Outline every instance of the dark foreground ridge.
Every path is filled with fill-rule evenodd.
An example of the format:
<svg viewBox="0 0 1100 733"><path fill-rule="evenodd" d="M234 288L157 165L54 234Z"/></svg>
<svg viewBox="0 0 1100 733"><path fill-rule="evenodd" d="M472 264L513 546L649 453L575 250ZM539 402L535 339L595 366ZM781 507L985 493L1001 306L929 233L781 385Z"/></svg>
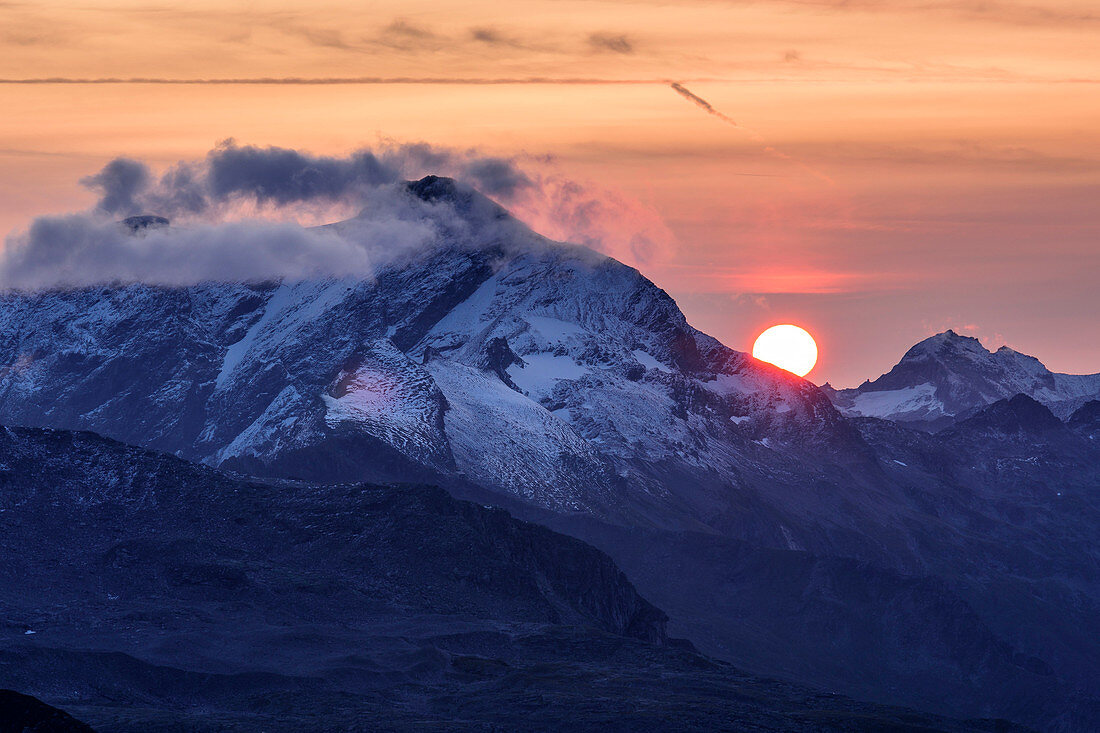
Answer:
<svg viewBox="0 0 1100 733"><path fill-rule="evenodd" d="M141 731L464 730L668 730L1018 730L1001 723L953 721L860 702L745 675L664 636L665 615L641 598L606 555L581 542L424 486L316 485L242 481L175 458L83 433L7 427L0 434L0 684L35 695L92 723L99 732Z"/></svg>
<svg viewBox="0 0 1100 733"><path fill-rule="evenodd" d="M35 698L12 691L0 689L0 733L95 733L93 729L64 712L48 705Z"/></svg>

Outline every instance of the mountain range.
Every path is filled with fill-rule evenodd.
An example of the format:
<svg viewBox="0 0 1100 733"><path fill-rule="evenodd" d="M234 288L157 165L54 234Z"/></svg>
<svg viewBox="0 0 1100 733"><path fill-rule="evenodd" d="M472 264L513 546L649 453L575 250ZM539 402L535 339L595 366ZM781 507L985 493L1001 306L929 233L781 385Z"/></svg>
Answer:
<svg viewBox="0 0 1100 733"><path fill-rule="evenodd" d="M916 345L890 373L853 391L822 388L732 349L691 327L672 299L636 270L588 249L541 238L479 193L448 179L427 177L404 188L440 233L434 245L395 256L368 278L165 286L128 284L4 294L0 304L0 423L56 431L89 431L169 467L178 483L140 491L96 472L118 461L85 458L90 437L66 432L10 433L51 443L60 472L3 514L8 555L44 557L81 521L93 523L89 554L39 565L15 564L6 588L40 577L35 593L7 601L6 618L51 618L65 630L42 669L64 669L74 680L90 673L68 654L87 651L90 637L72 629L103 628L101 652L194 674L276 674L249 655L272 642L264 619L315 614L326 629L353 625L369 596L422 622L459 594L446 583L485 572L490 588L473 594L462 613L498 622L582 626L639 644L621 660L675 652L688 667L705 658L666 639L681 636L708 658L810 688L960 719L1001 718L1052 732L1100 726L1100 643L1100 442L1100 378L1051 374L1035 359L947 332ZM443 530L423 530L395 556L369 546L361 554L388 569L333 567L338 577L315 577L318 557L340 558L343 545L440 514L497 532L477 541L499 549L501 532L528 549L495 571L454 543L418 558ZM79 594L90 567L100 582L150 579L131 591L143 609L132 627L91 603L55 596L65 566L66 593ZM0 667L0 683L54 702L70 699L40 676L11 677L18 664ZM257 619L238 645L214 640L236 602ZM522 524L482 504L581 540L514 539ZM597 653L562 630L551 631L574 662ZM514 636L500 656L514 667L539 644L515 646ZM424 573L417 603L391 596ZM157 628L188 634L145 644ZM382 676L411 673L388 656ZM589 592L577 589L594 573L607 581ZM281 551L292 546L311 555L313 566ZM118 683L137 704L133 675ZM120 574L107 569L127 542ZM100 517L83 508L123 503ZM433 640L430 655L460 653ZM330 226L354 236L355 220ZM203 624L172 626L190 613ZM499 572L514 580L494 589Z"/></svg>
<svg viewBox="0 0 1100 733"><path fill-rule="evenodd" d="M948 426L999 400L1025 394L1046 405L1060 418L1067 419L1088 401L1100 399L1100 374L1074 375L1050 372L1037 358L1017 352L1005 345L990 353L976 338L963 336L949 330L924 340L912 347L889 372L856 388L837 390L825 388L835 405L847 416L878 417L932 431Z"/></svg>

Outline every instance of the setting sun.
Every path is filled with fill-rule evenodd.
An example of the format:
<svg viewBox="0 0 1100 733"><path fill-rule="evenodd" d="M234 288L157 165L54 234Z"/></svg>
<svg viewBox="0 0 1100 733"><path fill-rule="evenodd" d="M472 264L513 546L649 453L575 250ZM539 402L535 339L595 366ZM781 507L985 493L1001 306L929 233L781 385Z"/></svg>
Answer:
<svg viewBox="0 0 1100 733"><path fill-rule="evenodd" d="M818 351L815 340L804 328L789 324L771 326L757 337L751 354L757 359L768 362L799 376L804 376L812 370L817 361Z"/></svg>

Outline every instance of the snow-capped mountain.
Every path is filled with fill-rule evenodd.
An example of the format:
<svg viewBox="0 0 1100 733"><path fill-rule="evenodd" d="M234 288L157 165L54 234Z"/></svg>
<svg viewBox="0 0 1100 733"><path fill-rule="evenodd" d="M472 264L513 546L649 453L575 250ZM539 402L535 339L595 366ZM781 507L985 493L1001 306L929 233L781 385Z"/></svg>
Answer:
<svg viewBox="0 0 1100 733"><path fill-rule="evenodd" d="M0 310L0 420L15 424L94 430L109 437L248 473L323 480L461 477L547 508L606 516L645 516L648 523L696 525L728 507L676 494L670 475L726 487L747 455L768 456L780 441L796 439L807 447L842 442L850 431L819 388L728 348L690 327L672 299L634 269L582 247L555 243L537 236L493 203L447 179L429 177L407 187L440 232L438 245L397 258L371 278L252 284L212 284L175 288L128 285L6 296ZM336 226L354 230L354 220Z"/></svg>
<svg viewBox="0 0 1100 733"><path fill-rule="evenodd" d="M912 347L891 371L856 388L839 390L825 389L835 404L846 416L878 417L930 430L940 429L999 400L1019 394L1025 394L1046 405L1060 418L1065 419L1086 402L1100 396L1100 374L1075 375L1050 372L1036 357L1020 353L1006 346L990 353L976 338L963 336L949 330L924 340Z"/></svg>
<svg viewBox="0 0 1100 733"><path fill-rule="evenodd" d="M672 299L638 271L588 249L542 239L486 198L448 179L429 177L407 185L404 196L438 234L432 246L396 253L370 277L168 287L133 284L3 295L0 307L0 423L85 430L242 474L316 482L427 481L586 539L610 555L702 650L777 676L958 716L1007 715L1055 730L1066 720L1100 721L1100 702L1077 691L1100 667L1100 648L1087 633L1099 612L1100 445L1089 437L1092 412L1067 427L1016 435L1013 420L1042 428L1050 413L1019 402L1001 406L948 439L872 417L844 417L819 387L731 349L691 327ZM1091 379L1049 375L1035 360L1004 350L991 355L975 341L947 333L916 346L897 369L850 398L928 390L941 412L919 413L932 420L968 414L1019 391L1017 382L1046 386L1038 398L1085 399ZM354 237L356 219L332 226Z"/></svg>

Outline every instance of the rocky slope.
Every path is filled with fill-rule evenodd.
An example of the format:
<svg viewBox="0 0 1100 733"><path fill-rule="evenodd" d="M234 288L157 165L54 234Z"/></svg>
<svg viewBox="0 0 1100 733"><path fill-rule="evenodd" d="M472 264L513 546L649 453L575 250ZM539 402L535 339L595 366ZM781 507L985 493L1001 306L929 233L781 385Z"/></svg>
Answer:
<svg viewBox="0 0 1100 733"><path fill-rule="evenodd" d="M665 638L665 615L641 598L607 557L581 542L511 518L505 512L456 501L437 489L416 486L316 485L236 480L180 460L86 434L7 427L0 436L0 685L16 687L72 711L102 731L178 731L421 730L428 726L451 730L665 729L673 720L679 730L919 730L980 731L1013 729L1003 722L955 721L862 703L745 675ZM91 730L25 695L0 696L0 731L22 710L18 730Z"/></svg>
<svg viewBox="0 0 1100 733"><path fill-rule="evenodd" d="M882 418L928 430L940 429L998 400L1024 394L1046 405L1064 420L1086 401L1100 396L1100 374L1073 375L1050 372L1037 358L1016 352L1005 345L993 353L984 348L976 338L961 336L950 330L924 340L910 349L890 372L852 389L825 390L844 415Z"/></svg>
<svg viewBox="0 0 1100 733"><path fill-rule="evenodd" d="M448 614L539 623L571 623L663 644L665 616L642 599L608 557L578 541L511 518L505 512L456 501L438 488L413 486L273 484L237 481L173 457L119 444L89 433L0 427L0 512L4 520L2 582L9 625L31 595L87 607L84 621L97 614L108 628L116 611L126 615L167 587L209 602L265 606L270 617L298 618L299 603L308 605L312 621L328 618L348 623L370 614ZM43 635L54 618L24 619L25 629ZM270 600L280 595L287 599L281 611ZM67 580L59 584L58 567Z"/></svg>

